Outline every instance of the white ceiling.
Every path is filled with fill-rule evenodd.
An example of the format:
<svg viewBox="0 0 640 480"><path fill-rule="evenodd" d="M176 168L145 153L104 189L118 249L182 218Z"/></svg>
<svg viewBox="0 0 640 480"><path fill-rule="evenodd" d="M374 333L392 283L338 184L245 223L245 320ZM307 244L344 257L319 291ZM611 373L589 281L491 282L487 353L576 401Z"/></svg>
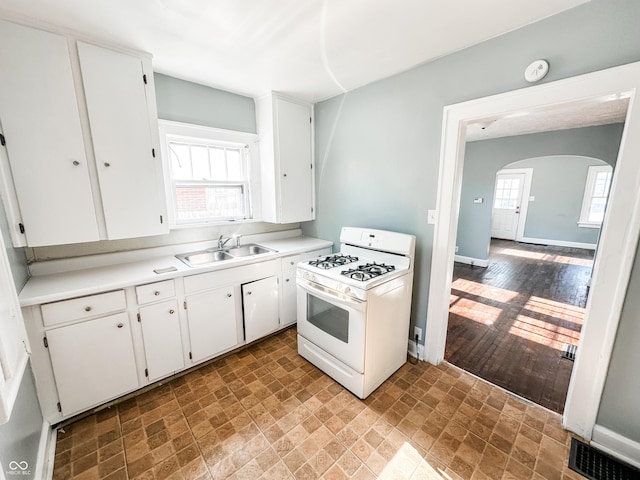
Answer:
<svg viewBox="0 0 640 480"><path fill-rule="evenodd" d="M152 53L157 71L195 82L254 97L273 90L316 102L406 70L420 64L462 49L581 4L589 0L405 0L398 2L387 0L2 0L1 7L6 16L28 19L70 29L95 38Z"/></svg>
<svg viewBox="0 0 640 480"><path fill-rule="evenodd" d="M473 141L534 133L617 123L625 122L629 101L629 94L623 93L582 100L578 102L570 102L542 107L530 110L511 112L500 117L485 118L477 120L467 126L467 141Z"/></svg>

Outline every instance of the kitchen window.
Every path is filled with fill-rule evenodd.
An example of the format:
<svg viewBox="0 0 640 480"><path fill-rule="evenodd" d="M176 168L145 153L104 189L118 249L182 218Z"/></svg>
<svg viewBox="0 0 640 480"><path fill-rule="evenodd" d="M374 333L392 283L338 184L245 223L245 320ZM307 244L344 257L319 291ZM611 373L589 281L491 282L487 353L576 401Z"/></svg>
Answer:
<svg viewBox="0 0 640 480"><path fill-rule="evenodd" d="M578 224L580 227L593 228L600 228L603 221L612 178L612 167L608 165L589 166L580 218Z"/></svg>
<svg viewBox="0 0 640 480"><path fill-rule="evenodd" d="M175 122L161 121L160 126L170 218L170 223L173 227L216 223L232 221L252 220L257 201L254 197L255 173L258 171L253 146L256 141L256 135Z"/></svg>

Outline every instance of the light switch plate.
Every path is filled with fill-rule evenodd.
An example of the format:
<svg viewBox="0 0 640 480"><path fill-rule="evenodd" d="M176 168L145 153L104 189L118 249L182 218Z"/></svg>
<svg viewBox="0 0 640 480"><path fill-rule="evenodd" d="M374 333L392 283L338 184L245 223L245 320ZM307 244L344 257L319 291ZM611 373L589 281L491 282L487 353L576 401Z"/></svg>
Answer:
<svg viewBox="0 0 640 480"><path fill-rule="evenodd" d="M428 224L431 224L435 225L436 223L436 210L428 210Z"/></svg>

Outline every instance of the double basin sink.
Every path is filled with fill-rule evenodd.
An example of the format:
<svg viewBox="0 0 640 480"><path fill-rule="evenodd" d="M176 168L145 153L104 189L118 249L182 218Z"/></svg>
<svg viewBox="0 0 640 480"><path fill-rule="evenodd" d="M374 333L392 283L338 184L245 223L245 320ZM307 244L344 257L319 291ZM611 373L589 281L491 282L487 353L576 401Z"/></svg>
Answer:
<svg viewBox="0 0 640 480"><path fill-rule="evenodd" d="M237 247L233 247L225 249L214 249L216 248L176 255L177 258L190 267L195 267L240 258L276 252L275 251L257 244L248 244Z"/></svg>

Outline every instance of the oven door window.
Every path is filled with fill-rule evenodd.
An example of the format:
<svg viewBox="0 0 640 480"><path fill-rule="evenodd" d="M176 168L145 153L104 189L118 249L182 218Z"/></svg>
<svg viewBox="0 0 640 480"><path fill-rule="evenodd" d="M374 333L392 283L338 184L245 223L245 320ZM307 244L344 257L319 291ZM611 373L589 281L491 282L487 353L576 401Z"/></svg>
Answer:
<svg viewBox="0 0 640 480"><path fill-rule="evenodd" d="M307 294L307 321L324 332L341 341L348 344L349 340L349 311L327 302L312 295Z"/></svg>

